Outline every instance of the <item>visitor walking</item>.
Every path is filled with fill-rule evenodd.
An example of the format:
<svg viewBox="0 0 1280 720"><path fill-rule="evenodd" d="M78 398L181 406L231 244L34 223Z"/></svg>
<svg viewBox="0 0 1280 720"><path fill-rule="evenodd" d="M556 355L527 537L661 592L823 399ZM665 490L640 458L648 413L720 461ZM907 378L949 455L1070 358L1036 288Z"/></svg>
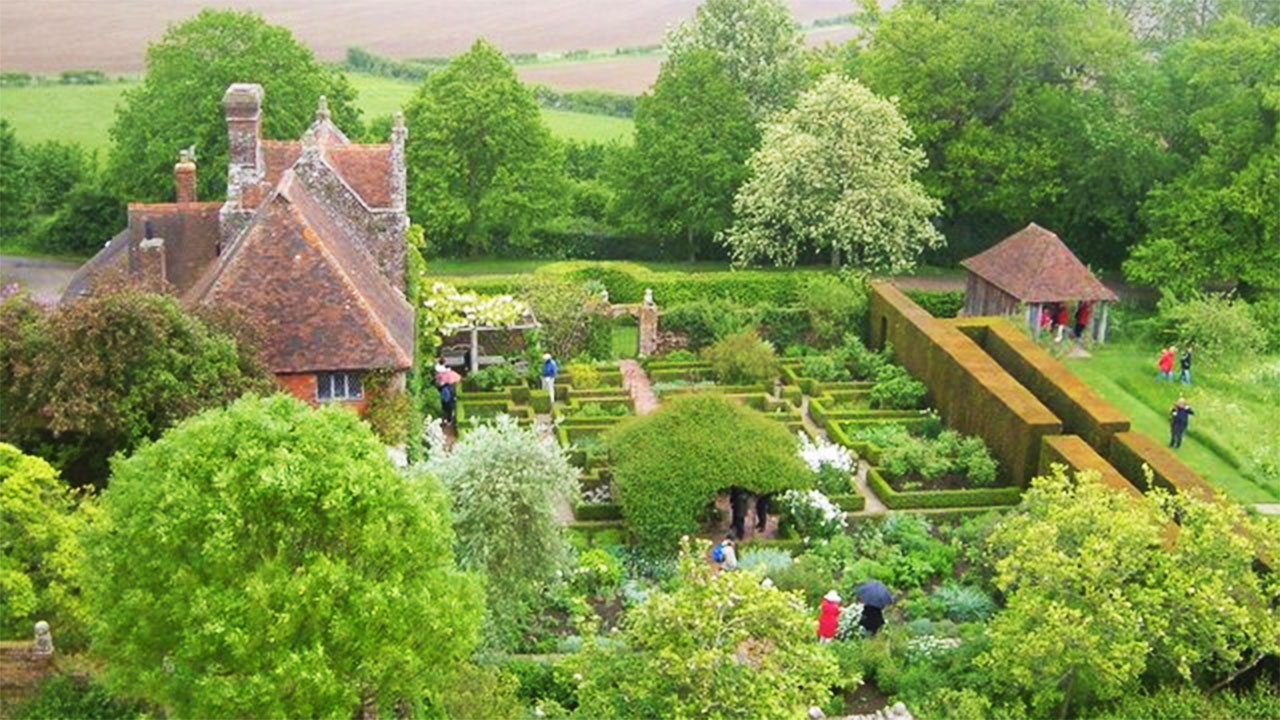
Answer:
<svg viewBox="0 0 1280 720"><path fill-rule="evenodd" d="M821 602L817 633L820 642L825 643L831 642L835 635L838 625L841 609L840 605L841 599L840 595L833 589L826 594Z"/></svg>
<svg viewBox="0 0 1280 720"><path fill-rule="evenodd" d="M542 383L543 389L547 391L551 404L554 405L555 401L555 382L558 375L558 365L550 353L544 353L543 357L542 378Z"/></svg>
<svg viewBox="0 0 1280 720"><path fill-rule="evenodd" d="M1188 405L1185 398L1179 398L1175 405L1171 409L1170 413L1171 435L1170 447L1175 449L1180 448L1183 436L1187 429L1189 424L1189 417L1195 413Z"/></svg>
<svg viewBox="0 0 1280 720"><path fill-rule="evenodd" d="M756 496L755 507L756 519L755 528L757 532L765 532L767 528L768 514L772 496L772 493L765 493Z"/></svg>
<svg viewBox="0 0 1280 720"><path fill-rule="evenodd" d="M1082 301L1078 304L1075 316L1074 334L1077 341L1083 341L1084 332L1088 325L1091 312L1091 304L1087 301Z"/></svg>
<svg viewBox="0 0 1280 720"><path fill-rule="evenodd" d="M865 629L868 635L875 635L884 624L883 608L894 602L894 597L885 585L879 581L871 580L862 583L854 590L864 605L859 625Z"/></svg>
<svg viewBox="0 0 1280 720"><path fill-rule="evenodd" d="M1068 320L1068 311L1065 303L1057 304L1057 315L1055 319L1056 323L1056 342L1061 343L1064 333Z"/></svg>
<svg viewBox="0 0 1280 720"><path fill-rule="evenodd" d="M1176 351L1175 346L1171 346L1162 350L1158 360L1157 366L1158 370L1157 379L1162 380L1172 381L1173 377L1173 368Z"/></svg>
<svg viewBox="0 0 1280 720"><path fill-rule="evenodd" d="M461 375L446 366L443 358L437 358L435 384L440 394L443 424L454 424L457 398L457 386L461 379Z"/></svg>
<svg viewBox="0 0 1280 720"><path fill-rule="evenodd" d="M1180 379L1183 384L1191 385L1192 348L1189 344L1183 352L1179 360L1180 368Z"/></svg>
<svg viewBox="0 0 1280 720"><path fill-rule="evenodd" d="M731 523L733 536L740 541L745 535L745 526L746 516L750 499L750 495L746 489L733 485L730 489Z"/></svg>

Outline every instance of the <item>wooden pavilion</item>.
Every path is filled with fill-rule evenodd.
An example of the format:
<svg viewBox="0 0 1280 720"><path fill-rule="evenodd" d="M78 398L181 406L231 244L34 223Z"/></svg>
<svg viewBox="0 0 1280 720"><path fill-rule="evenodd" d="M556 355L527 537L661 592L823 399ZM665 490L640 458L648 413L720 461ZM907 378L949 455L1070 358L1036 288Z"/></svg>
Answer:
<svg viewBox="0 0 1280 720"><path fill-rule="evenodd" d="M1089 303L1087 332L1099 342L1105 342L1107 326L1107 303L1116 301L1118 297L1092 274L1053 232L1032 223L985 251L961 262L968 272L964 315L972 316L1025 314L1029 329L1038 334L1041 328L1041 313L1048 306Z"/></svg>

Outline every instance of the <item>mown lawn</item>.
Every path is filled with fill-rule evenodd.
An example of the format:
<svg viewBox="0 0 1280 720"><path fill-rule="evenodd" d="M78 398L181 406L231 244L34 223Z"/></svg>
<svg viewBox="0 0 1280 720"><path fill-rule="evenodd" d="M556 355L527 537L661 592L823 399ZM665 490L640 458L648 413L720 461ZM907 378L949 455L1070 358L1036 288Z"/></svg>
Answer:
<svg viewBox="0 0 1280 720"><path fill-rule="evenodd" d="M634 358L638 352L638 341L639 337L638 326L630 325L615 325L612 329L612 355L615 359Z"/></svg>
<svg viewBox="0 0 1280 720"><path fill-rule="evenodd" d="M1257 357L1237 367L1216 366L1200 358L1193 367L1193 385L1169 384L1155 379L1156 351L1143 345L1115 344L1093 350L1093 358L1065 359L1067 365L1100 394L1130 416L1134 428L1166 444L1169 440L1168 409L1183 395L1195 411L1189 432L1177 454L1192 468L1240 503L1272 503L1280 499L1280 368L1280 356Z"/></svg>
<svg viewBox="0 0 1280 720"><path fill-rule="evenodd" d="M0 117L11 123L19 140L27 145L49 140L81 143L88 151L98 150L102 162L109 142L108 130L115 118L114 110L126 89L136 86L136 80L96 85L54 85L0 88ZM547 109L543 108L543 120L554 135L563 139L631 143L633 126L631 119ZM393 113L407 103L419 84L384 77L350 73L348 77L359 93L357 101L366 122L376 117Z"/></svg>

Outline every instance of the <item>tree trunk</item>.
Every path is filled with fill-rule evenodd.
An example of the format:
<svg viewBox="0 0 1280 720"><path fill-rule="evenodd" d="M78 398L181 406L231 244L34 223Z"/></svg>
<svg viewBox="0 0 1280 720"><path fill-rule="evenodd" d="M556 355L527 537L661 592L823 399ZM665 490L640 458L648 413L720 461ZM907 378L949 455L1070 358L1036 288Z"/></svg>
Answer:
<svg viewBox="0 0 1280 720"><path fill-rule="evenodd" d="M831 268L838 270L841 265L841 255L839 247L833 245L831 260Z"/></svg>

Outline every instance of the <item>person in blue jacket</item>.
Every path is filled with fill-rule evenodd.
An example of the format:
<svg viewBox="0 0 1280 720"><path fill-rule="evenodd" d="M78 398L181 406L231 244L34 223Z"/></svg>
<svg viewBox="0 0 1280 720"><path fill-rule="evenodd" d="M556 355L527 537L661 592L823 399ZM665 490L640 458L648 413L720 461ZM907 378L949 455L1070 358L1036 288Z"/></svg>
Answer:
<svg viewBox="0 0 1280 720"><path fill-rule="evenodd" d="M1189 407L1185 398L1179 398L1176 404L1170 410L1171 438L1170 447L1175 449L1180 448L1183 436L1187 429L1189 424L1189 418L1195 412Z"/></svg>
<svg viewBox="0 0 1280 720"><path fill-rule="evenodd" d="M550 353L544 353L543 357L542 378L542 386L548 393L552 405L554 405L555 399L555 381L558 374L558 365Z"/></svg>

